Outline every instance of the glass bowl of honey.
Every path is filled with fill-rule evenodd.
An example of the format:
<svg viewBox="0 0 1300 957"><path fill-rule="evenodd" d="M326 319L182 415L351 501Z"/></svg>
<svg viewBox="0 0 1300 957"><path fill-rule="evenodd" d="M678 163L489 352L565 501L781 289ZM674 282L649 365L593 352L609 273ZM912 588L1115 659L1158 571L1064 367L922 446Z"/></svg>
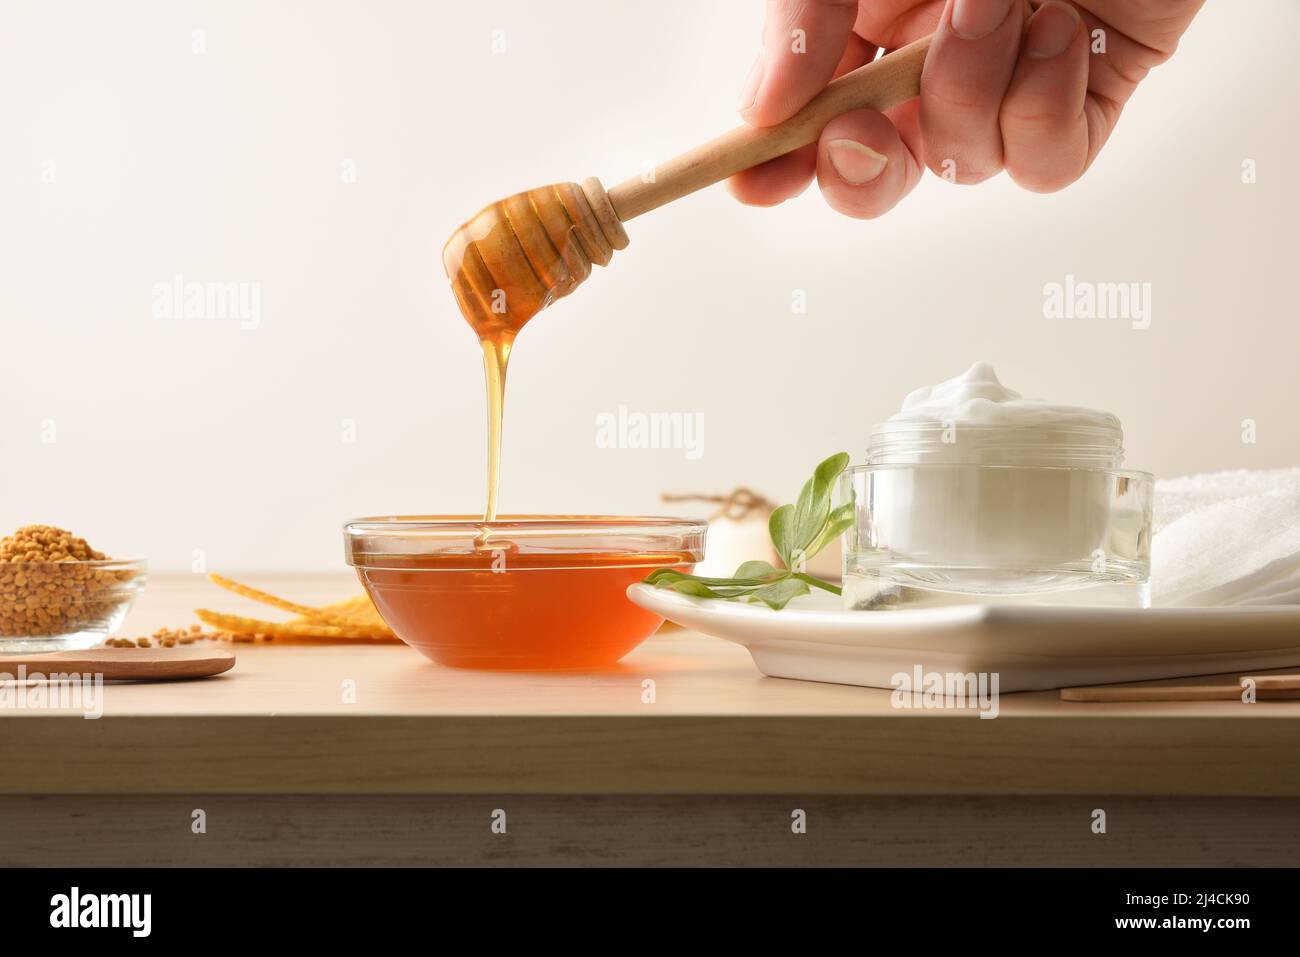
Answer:
<svg viewBox="0 0 1300 957"><path fill-rule="evenodd" d="M346 555L383 619L401 640L437 663L454 667L499 670L580 670L612 665L658 629L663 619L629 602L625 590L656 569L668 567L689 571L703 558L707 524L698 521L651 517L505 515L491 522L468 516L399 516L357 519L344 525Z"/></svg>

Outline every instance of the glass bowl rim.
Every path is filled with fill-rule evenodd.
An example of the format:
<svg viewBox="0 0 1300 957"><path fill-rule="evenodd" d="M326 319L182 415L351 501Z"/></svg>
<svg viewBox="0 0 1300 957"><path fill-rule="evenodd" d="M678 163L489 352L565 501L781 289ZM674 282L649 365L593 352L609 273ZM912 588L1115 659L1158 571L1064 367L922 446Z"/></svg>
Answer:
<svg viewBox="0 0 1300 957"><path fill-rule="evenodd" d="M85 560L44 561L30 562L23 561L17 562L0 562L0 569L77 567L96 568L118 568L129 569L142 572L147 570L147 559L93 559Z"/></svg>
<svg viewBox="0 0 1300 957"><path fill-rule="evenodd" d="M489 522L475 516L395 516L351 520L343 526L347 563L359 569L401 568L411 571L446 571L474 569L477 565L424 568L389 564L393 559L418 558L434 554L456 555L455 547L483 541L490 548L493 540L523 544L543 539L543 548L531 554L553 556L553 562L518 569L565 568L564 556L600 551L617 553L621 542L636 543L638 552L661 550L666 553L690 553L693 562L703 560L708 523L703 520L642 516L578 515L534 515L510 514ZM599 541L607 544L603 549L593 544Z"/></svg>
<svg viewBox="0 0 1300 957"><path fill-rule="evenodd" d="M468 514L444 515L403 515L364 517L349 520L344 525L345 535L370 534L399 536L403 533L440 531L477 533L486 528L493 531L506 530L568 532L578 535L631 533L640 530L663 532L703 530L709 525L706 520L671 517L642 516L538 514L505 514L490 521Z"/></svg>

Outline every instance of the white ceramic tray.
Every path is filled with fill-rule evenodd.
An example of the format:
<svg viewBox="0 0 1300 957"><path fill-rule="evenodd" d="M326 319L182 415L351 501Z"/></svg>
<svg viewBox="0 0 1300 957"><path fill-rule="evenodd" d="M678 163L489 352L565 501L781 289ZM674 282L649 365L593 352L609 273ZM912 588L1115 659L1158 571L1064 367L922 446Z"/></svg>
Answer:
<svg viewBox="0 0 1300 957"><path fill-rule="evenodd" d="M832 595L812 595L796 600L780 612L752 604L701 599L638 583L627 590L630 600L684 627L741 644L748 649L759 671L771 676L892 689L894 675L920 666L925 673L998 672L1000 693L1174 677L1256 671L1300 665L1300 606L1250 606L1197 609L1139 609L977 605L916 610L844 611Z"/></svg>

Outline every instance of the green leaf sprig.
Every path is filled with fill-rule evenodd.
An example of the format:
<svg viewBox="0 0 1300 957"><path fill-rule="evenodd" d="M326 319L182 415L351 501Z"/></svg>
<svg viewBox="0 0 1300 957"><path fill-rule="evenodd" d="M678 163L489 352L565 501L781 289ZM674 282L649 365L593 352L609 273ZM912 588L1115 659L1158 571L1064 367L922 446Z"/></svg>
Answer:
<svg viewBox="0 0 1300 957"><path fill-rule="evenodd" d="M744 561L731 578L715 578L690 575L671 568L658 569L646 577L645 583L697 597L762 603L775 610L783 609L791 599L810 593L810 586L840 595L840 588L805 573L806 563L851 526L853 519L852 503L831 509L831 498L837 480L847 467L849 455L841 452L819 463L812 477L804 485L796 502L778 507L770 517L769 532L774 549L784 565L780 570L765 560Z"/></svg>

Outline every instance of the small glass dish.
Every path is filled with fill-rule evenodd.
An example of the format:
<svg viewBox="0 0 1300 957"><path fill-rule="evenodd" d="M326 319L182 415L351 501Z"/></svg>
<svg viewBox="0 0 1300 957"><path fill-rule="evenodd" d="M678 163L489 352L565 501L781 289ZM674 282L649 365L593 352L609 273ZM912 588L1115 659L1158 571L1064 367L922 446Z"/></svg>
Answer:
<svg viewBox="0 0 1300 957"><path fill-rule="evenodd" d="M619 660L658 628L663 619L629 602L625 590L657 568L672 567L689 572L704 555L706 523L672 518L521 515L488 522L469 516L402 516L356 519L344 527L346 555L383 619L403 641L437 663L454 667L505 670L564 670L607 666Z"/></svg>
<svg viewBox="0 0 1300 957"><path fill-rule="evenodd" d="M851 469L842 480L841 497L854 504L854 522L844 541L844 604L847 609L878 609L978 603L1148 607L1153 480L1149 473L1103 468L929 462L908 464L870 464Z"/></svg>
<svg viewBox="0 0 1300 957"><path fill-rule="evenodd" d="M0 563L0 653L26 653L85 649L99 644L120 627L137 595L147 580L147 566L145 560L107 560Z"/></svg>

